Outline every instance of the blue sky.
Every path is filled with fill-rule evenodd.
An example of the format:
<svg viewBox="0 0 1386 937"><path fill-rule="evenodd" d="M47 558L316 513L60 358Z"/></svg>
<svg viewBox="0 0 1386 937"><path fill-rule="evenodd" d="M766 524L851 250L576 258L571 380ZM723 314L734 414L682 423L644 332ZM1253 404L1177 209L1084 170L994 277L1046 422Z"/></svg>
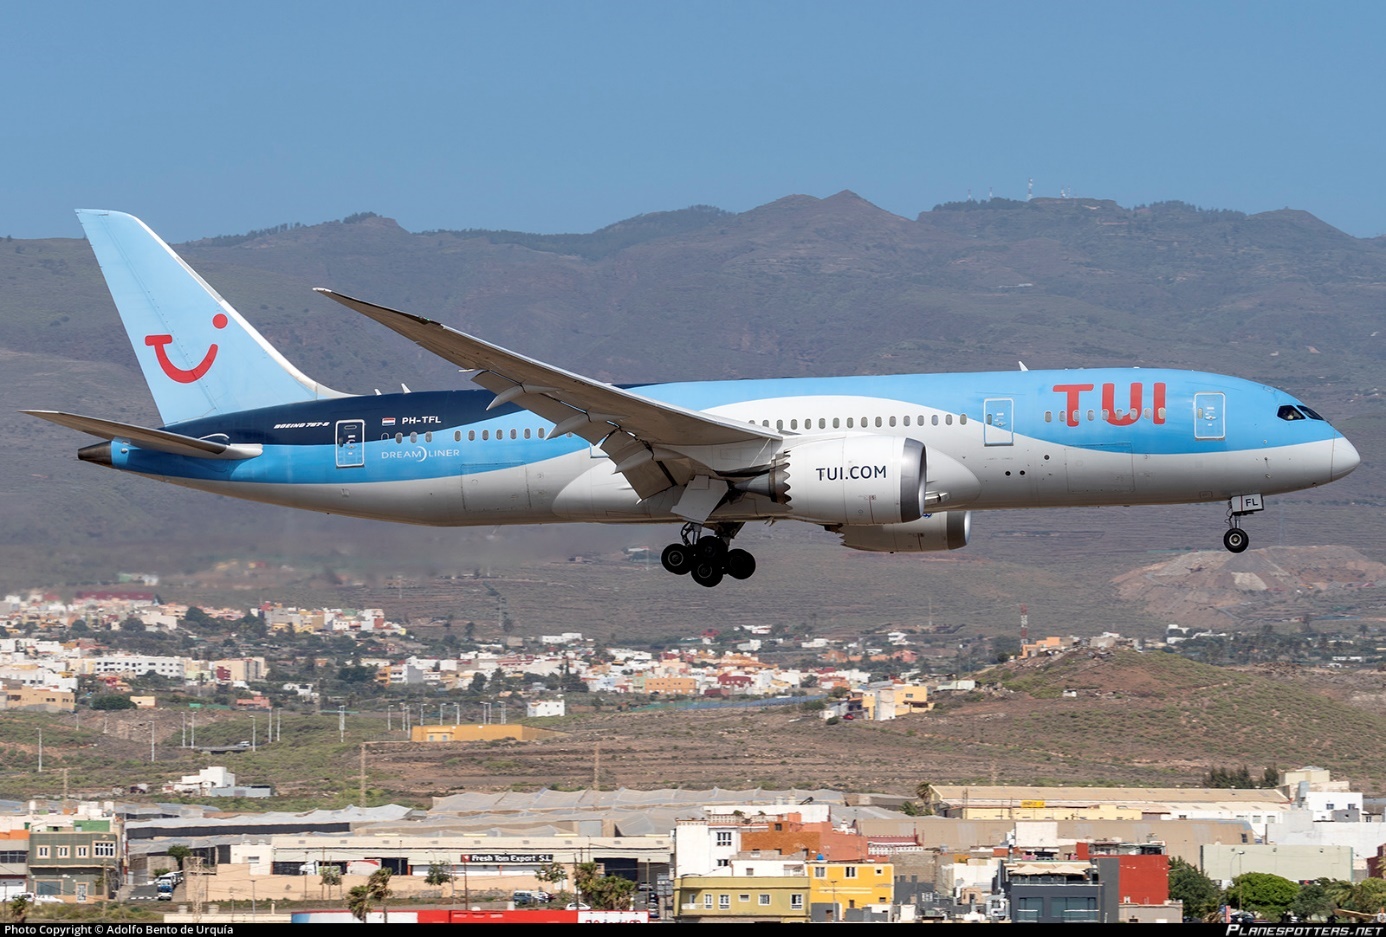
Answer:
<svg viewBox="0 0 1386 937"><path fill-rule="evenodd" d="M398 2L10 4L0 16L0 52L5 86L0 135L0 237L81 236L71 208L111 208L137 213L170 242L375 210L411 229L486 227L545 232L588 231L635 214L707 203L739 212L792 193L826 196L846 188L904 217L968 194L1024 198L1029 177L1037 195L1106 196L1126 206L1167 199L1249 212L1299 207L1356 236L1386 235L1386 122L1381 104L1386 5L1368 3L899 3Z"/></svg>

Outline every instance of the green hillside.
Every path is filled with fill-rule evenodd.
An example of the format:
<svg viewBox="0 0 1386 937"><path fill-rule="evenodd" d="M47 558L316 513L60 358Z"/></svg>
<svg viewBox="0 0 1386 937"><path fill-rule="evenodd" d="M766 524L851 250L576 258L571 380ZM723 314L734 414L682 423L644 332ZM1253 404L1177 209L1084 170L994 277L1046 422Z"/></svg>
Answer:
<svg viewBox="0 0 1386 937"><path fill-rule="evenodd" d="M1190 773L1212 766L1250 765L1258 775L1263 766L1294 767L1318 765L1350 779L1362 789L1379 790L1386 781L1386 715L1333 700L1290 681L1205 665L1169 653L1120 651L1111 654L1074 651L1056 659L1018 662L998 667L980 676L1015 694L962 706L947 716L958 723L986 719L985 746L1017 760L1043 751L1072 770L1075 766L1122 763L1138 768Z"/></svg>

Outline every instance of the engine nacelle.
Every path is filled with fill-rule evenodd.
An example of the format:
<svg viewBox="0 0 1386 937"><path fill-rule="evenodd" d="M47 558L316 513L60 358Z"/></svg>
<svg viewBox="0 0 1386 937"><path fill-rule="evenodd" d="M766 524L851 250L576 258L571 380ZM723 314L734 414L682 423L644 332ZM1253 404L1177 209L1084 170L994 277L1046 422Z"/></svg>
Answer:
<svg viewBox="0 0 1386 937"><path fill-rule="evenodd" d="M777 503L787 504L793 517L832 525L881 525L915 521L923 515L925 504L925 449L920 441L904 437L863 435L812 439L792 445L778 456L772 471L738 485L743 490L764 494Z"/></svg>
<svg viewBox="0 0 1386 937"><path fill-rule="evenodd" d="M870 527L853 526L840 528L843 545L852 549L872 552L907 553L930 552L958 549L967 545L970 538L970 511L950 511L927 515L912 522Z"/></svg>

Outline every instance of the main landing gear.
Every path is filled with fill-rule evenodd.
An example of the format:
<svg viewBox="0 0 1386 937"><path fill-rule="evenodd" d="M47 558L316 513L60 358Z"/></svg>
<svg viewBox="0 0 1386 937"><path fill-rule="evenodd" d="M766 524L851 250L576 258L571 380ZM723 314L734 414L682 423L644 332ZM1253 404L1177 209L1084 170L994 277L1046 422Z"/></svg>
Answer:
<svg viewBox="0 0 1386 937"><path fill-rule="evenodd" d="M1228 528L1223 537L1224 548L1233 553L1240 553L1248 549L1250 541L1249 535L1240 527L1241 517L1264 510L1264 502L1259 494L1233 496L1229 501L1227 520Z"/></svg>
<svg viewBox="0 0 1386 937"><path fill-rule="evenodd" d="M743 525L739 523L731 524L719 524L712 528L712 533L702 534L705 529L702 525L690 523L683 525L680 542L668 545L663 551L661 561L666 570L677 575L688 574L699 584L709 588L718 585L726 575L743 581L755 573L756 565L753 555L743 549L729 549L730 542Z"/></svg>

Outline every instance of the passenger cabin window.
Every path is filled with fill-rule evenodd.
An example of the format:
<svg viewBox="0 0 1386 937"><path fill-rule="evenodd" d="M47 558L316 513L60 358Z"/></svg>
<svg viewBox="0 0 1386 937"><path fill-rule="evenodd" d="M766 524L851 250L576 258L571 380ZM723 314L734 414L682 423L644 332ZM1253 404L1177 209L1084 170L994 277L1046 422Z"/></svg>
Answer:
<svg viewBox="0 0 1386 937"><path fill-rule="evenodd" d="M397 432L395 435L395 440L397 444L402 444L403 436L402 432Z"/></svg>
<svg viewBox="0 0 1386 937"><path fill-rule="evenodd" d="M953 421L953 418L952 414L946 414L944 421L946 425L952 425Z"/></svg>
<svg viewBox="0 0 1386 937"><path fill-rule="evenodd" d="M889 417L888 424L892 427L896 426L896 417L892 415Z"/></svg>
<svg viewBox="0 0 1386 937"><path fill-rule="evenodd" d="M482 430L482 440L489 440L489 430Z"/></svg>
<svg viewBox="0 0 1386 937"><path fill-rule="evenodd" d="M959 415L959 425L966 425L968 421L967 414L964 413Z"/></svg>

